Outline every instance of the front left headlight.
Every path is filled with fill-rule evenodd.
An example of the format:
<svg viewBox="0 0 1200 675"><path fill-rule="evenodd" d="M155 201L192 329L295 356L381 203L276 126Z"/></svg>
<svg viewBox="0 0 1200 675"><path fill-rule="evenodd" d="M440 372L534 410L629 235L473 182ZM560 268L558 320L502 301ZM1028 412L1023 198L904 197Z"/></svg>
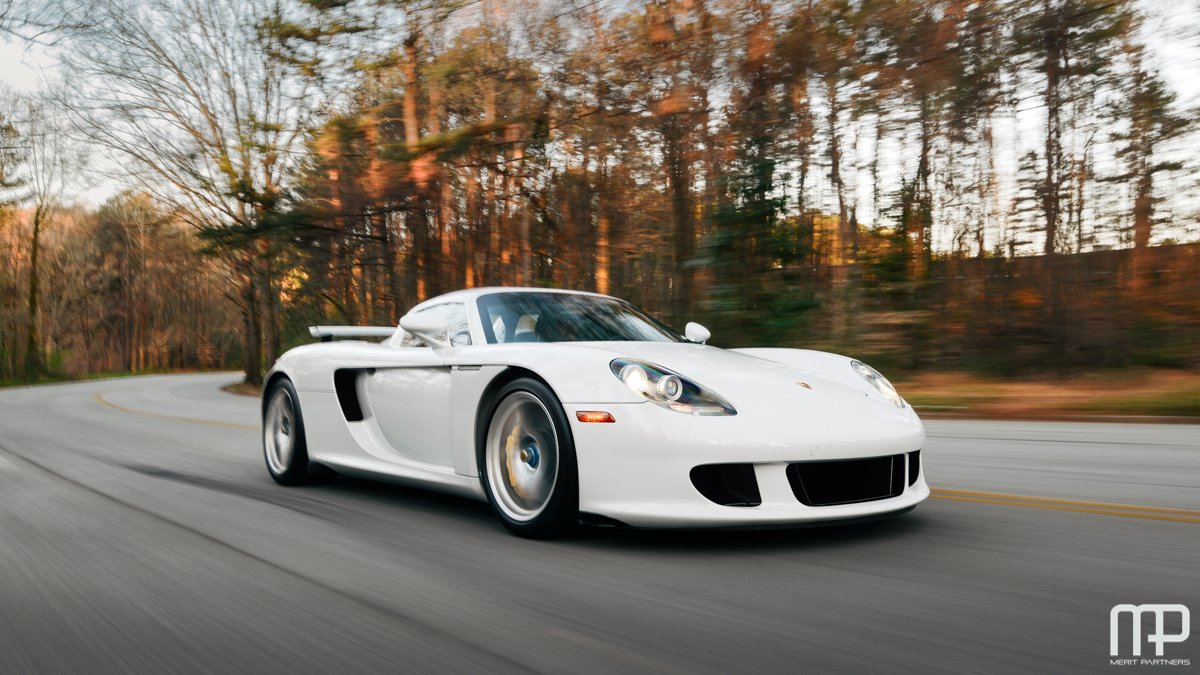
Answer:
<svg viewBox="0 0 1200 675"><path fill-rule="evenodd" d="M736 415L736 410L721 397L684 377L663 367L641 360L618 358L610 362L610 369L629 389L662 407L686 414L699 415Z"/></svg>
<svg viewBox="0 0 1200 675"><path fill-rule="evenodd" d="M892 384L880 373L873 368L857 360L852 360L850 364L853 370L870 384L895 406L902 409L906 406L906 403Z"/></svg>

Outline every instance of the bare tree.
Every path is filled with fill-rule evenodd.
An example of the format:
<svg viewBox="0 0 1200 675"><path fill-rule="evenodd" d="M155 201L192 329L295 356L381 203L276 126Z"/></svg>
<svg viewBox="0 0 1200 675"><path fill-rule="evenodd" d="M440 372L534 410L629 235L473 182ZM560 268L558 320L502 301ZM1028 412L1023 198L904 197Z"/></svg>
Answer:
<svg viewBox="0 0 1200 675"><path fill-rule="evenodd" d="M101 0L88 6L86 15L74 18L64 62L74 82L87 83L64 95L76 129L85 139L107 148L141 185L161 200L178 208L212 243L236 269L242 283L233 297L243 312L246 381L260 382L262 363L274 360L278 346L277 285L273 278L270 250L274 219L284 195L284 184L296 164L314 99L306 82L291 75L272 32L262 27L286 20L282 4L271 0L153 0L135 5L119 0Z"/></svg>
<svg viewBox="0 0 1200 675"><path fill-rule="evenodd" d="M65 29L71 28L70 17L76 17L87 0L0 0L0 35L24 42L46 45L55 43Z"/></svg>
<svg viewBox="0 0 1200 675"><path fill-rule="evenodd" d="M12 117L14 112L8 104L0 113L0 234L6 234L17 218L17 208L24 197L25 180L21 173L24 166L26 153L21 134ZM20 317L18 282L17 276L14 272L17 266L16 253L11 246L2 246L0 250L0 270L5 271L0 277L0 377L12 377L20 371L23 366L17 361L20 350L17 337L19 331Z"/></svg>
<svg viewBox="0 0 1200 675"><path fill-rule="evenodd" d="M1107 115L1116 126L1109 134L1117 144L1115 156L1123 163L1124 170L1112 179L1130 183L1133 195L1133 245L1132 286L1140 290L1145 286L1147 273L1146 249L1150 246L1155 218L1155 204L1162 199L1156 192L1156 176L1182 170L1185 165L1183 161L1161 157L1164 148L1196 127L1196 119L1177 110L1175 96L1159 74L1148 69L1144 62L1144 47L1125 39L1125 49L1129 72L1122 95L1115 98Z"/></svg>
<svg viewBox="0 0 1200 675"><path fill-rule="evenodd" d="M29 270L26 291L26 340L23 370L26 378L33 380L45 371L42 340L39 334L39 303L41 296L41 252L43 237L55 208L60 205L69 177L76 168L77 160L69 148L64 132L62 117L42 100L25 96L10 95L5 105L10 111L5 115L16 132L6 138L11 145L10 158L21 158L14 176L4 176L6 182L19 185L20 192L14 202L28 209L30 222L29 247Z"/></svg>

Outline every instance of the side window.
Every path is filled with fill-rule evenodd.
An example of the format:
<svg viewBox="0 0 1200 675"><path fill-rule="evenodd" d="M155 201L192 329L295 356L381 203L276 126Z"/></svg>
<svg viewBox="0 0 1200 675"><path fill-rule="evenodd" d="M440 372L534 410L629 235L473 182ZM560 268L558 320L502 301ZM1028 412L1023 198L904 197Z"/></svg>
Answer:
<svg viewBox="0 0 1200 675"><path fill-rule="evenodd" d="M467 310L465 303L447 303L444 307L449 308L446 315L449 324L448 333L451 346L467 346L472 344Z"/></svg>
<svg viewBox="0 0 1200 675"><path fill-rule="evenodd" d="M452 346L464 346L472 344L470 333L468 317L465 304L460 302L436 304L422 309L417 313L435 313L445 317L448 322L448 339ZM414 336L405 333L401 345L403 347L426 347L424 343Z"/></svg>

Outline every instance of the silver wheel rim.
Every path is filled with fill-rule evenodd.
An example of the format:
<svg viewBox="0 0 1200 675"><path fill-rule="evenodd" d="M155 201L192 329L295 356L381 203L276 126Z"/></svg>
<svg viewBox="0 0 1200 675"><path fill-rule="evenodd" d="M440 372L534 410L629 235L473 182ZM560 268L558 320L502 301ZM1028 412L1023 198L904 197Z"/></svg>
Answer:
<svg viewBox="0 0 1200 675"><path fill-rule="evenodd" d="M264 422L264 446L267 463L274 473L281 474L287 471L294 452L296 431L294 406L289 393L281 387L272 395Z"/></svg>
<svg viewBox="0 0 1200 675"><path fill-rule="evenodd" d="M491 420L486 443L486 469L489 488L499 508L510 518L516 521L530 521L544 511L552 496L556 483L559 455L556 431L551 415L543 403L531 393L520 391L512 393L501 402Z"/></svg>

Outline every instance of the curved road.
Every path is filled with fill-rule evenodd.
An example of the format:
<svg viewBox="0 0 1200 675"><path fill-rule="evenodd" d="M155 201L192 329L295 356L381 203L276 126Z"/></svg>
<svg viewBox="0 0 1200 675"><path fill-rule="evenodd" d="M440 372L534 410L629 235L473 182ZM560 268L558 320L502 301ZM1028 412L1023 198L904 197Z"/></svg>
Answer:
<svg viewBox="0 0 1200 675"><path fill-rule="evenodd" d="M256 400L219 391L235 374L157 376L0 390L0 673L247 671L251 672L680 673L787 672L1092 672L1123 669L1108 665L1109 610L1116 603L1184 603L1193 610L1192 640L1167 647L1166 658L1188 658L1200 670L1200 426L931 421L924 459L936 496L905 517L875 523L789 531L717 533L590 529L567 541L537 542L512 538L495 522L486 505L405 488L348 480L311 488L276 487L262 467Z"/></svg>

